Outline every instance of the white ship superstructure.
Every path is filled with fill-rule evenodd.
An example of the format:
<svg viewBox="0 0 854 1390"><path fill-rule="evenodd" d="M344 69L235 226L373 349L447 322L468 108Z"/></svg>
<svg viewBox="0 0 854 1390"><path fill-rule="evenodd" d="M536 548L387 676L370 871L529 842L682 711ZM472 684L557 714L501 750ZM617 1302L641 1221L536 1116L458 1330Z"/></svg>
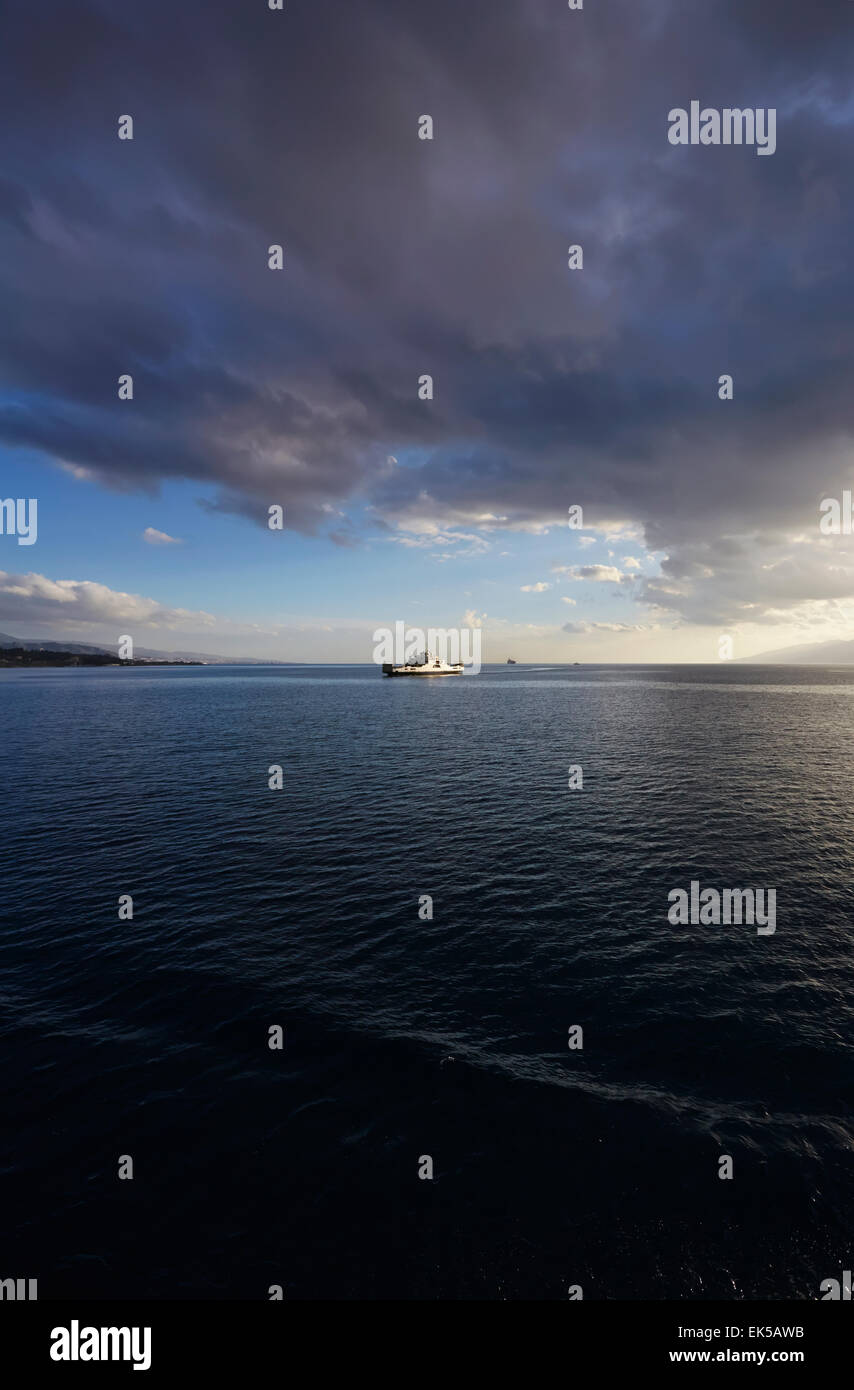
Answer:
<svg viewBox="0 0 854 1390"><path fill-rule="evenodd" d="M463 673L464 668L462 663L448 663L434 656L426 651L422 660L396 666L390 663L383 663L382 668L383 674L390 677L407 676L443 676Z"/></svg>

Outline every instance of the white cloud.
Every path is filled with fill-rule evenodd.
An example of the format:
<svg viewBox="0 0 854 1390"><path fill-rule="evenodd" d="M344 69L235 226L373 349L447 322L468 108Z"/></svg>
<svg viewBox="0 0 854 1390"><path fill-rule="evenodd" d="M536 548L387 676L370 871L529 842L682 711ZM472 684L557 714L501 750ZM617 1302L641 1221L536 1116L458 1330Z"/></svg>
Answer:
<svg viewBox="0 0 854 1390"><path fill-rule="evenodd" d="M550 589L551 585L546 582L540 581L534 584L521 586L521 592L531 592L540 593Z"/></svg>
<svg viewBox="0 0 854 1390"><path fill-rule="evenodd" d="M593 629L597 631L614 632L639 632L648 631L649 627L644 624L627 624L617 623L597 622L592 625Z"/></svg>
<svg viewBox="0 0 854 1390"><path fill-rule="evenodd" d="M431 550L434 558L444 560L458 558L467 558L483 554L491 550L491 542L476 533L443 530L427 524L414 534L398 534L385 538L391 543L397 544L409 549ZM432 550L437 545L455 545L460 548L453 552Z"/></svg>
<svg viewBox="0 0 854 1390"><path fill-rule="evenodd" d="M607 582L621 583L632 581L633 577L620 571L617 567L598 564L582 566L553 566L553 572L566 574L576 581Z"/></svg>
<svg viewBox="0 0 854 1390"><path fill-rule="evenodd" d="M472 628L481 628L484 620L488 616L485 612L479 615L474 609L465 610L462 626Z"/></svg>
<svg viewBox="0 0 854 1390"><path fill-rule="evenodd" d="M152 527L147 527L142 534L142 537L148 544L156 546L178 544L183 544L182 540L169 535Z"/></svg>
<svg viewBox="0 0 854 1390"><path fill-rule="evenodd" d="M153 598L113 590L96 582L80 580L52 580L40 574L13 575L0 571L0 617L4 622L45 624L58 620L66 631L71 627L121 623L130 629L132 624L151 629L208 628L217 624L214 616L206 612L167 607Z"/></svg>
<svg viewBox="0 0 854 1390"><path fill-rule="evenodd" d="M607 566L598 565L580 566L572 577L579 581L608 582L620 583L624 577L621 571L614 566Z"/></svg>
<svg viewBox="0 0 854 1390"><path fill-rule="evenodd" d="M652 630L646 625L599 622L592 623L585 621L575 621L564 624L561 630L574 635L588 635L594 632L618 633L643 632Z"/></svg>
<svg viewBox="0 0 854 1390"><path fill-rule="evenodd" d="M565 596L561 596L561 601L566 604L572 606L576 606L576 600L572 598Z"/></svg>

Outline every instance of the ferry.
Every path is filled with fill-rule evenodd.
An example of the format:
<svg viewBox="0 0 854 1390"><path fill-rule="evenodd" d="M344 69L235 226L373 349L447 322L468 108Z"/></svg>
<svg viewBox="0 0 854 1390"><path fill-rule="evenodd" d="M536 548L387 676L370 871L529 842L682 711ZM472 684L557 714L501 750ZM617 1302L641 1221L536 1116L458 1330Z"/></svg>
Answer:
<svg viewBox="0 0 854 1390"><path fill-rule="evenodd" d="M398 666L388 663L383 663L382 668L383 674L390 677L411 676L441 676L459 674L463 673L464 668L462 663L450 664L437 658L426 652L422 660Z"/></svg>

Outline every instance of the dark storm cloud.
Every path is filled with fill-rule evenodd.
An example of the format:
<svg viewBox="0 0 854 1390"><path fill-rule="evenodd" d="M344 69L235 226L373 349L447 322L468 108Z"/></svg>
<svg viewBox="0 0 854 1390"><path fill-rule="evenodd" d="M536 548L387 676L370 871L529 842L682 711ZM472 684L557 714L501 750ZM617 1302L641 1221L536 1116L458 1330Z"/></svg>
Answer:
<svg viewBox="0 0 854 1390"><path fill-rule="evenodd" d="M0 188L0 280L4 304L2 441L36 447L111 486L151 488L168 476L213 484L213 506L262 520L271 501L284 504L288 524L350 545L358 506L385 523L534 527L558 520L578 501L592 523L634 520L674 567L646 596L700 621L727 621L745 605L835 596L845 583L824 552L788 546L787 531L816 532L818 500L847 483L854 418L852 366L851 5L830 0L730 0L714 7L685 0L600 0L575 13L559 0L314 0L271 13L260 0L17 4L7 5L2 66L4 172ZM751 148L670 148L666 138L668 110L702 103L778 109L777 153L760 159ZM135 375L134 404L115 399L119 373ZM267 270L266 247L285 245L285 271ZM567 271L566 247L584 244L585 270ZM435 376L435 401L415 399L420 374ZM717 401L717 377L735 376L735 400ZM416 140L420 114L434 116L436 140ZM135 141L117 140L116 119L133 114Z"/></svg>

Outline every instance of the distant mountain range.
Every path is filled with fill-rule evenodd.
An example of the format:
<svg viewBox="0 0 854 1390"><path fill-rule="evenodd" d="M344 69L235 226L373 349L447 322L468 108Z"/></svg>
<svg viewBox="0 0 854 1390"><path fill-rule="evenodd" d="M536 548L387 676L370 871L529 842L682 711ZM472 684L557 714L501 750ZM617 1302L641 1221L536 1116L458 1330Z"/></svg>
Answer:
<svg viewBox="0 0 854 1390"><path fill-rule="evenodd" d="M827 642L801 645L776 649L747 658L738 658L739 664L824 665L854 665L854 640L836 640Z"/></svg>
<svg viewBox="0 0 854 1390"><path fill-rule="evenodd" d="M854 640L837 640L829 642L800 645L776 649L746 658L737 658L732 664L827 665L854 665ZM295 663L247 657L230 657L192 651L167 651L134 646L134 656L138 659L169 661L192 661L215 665L291 665ZM0 648L22 648L35 651L66 652L82 655L117 655L117 648L76 642L39 639L22 639L0 631Z"/></svg>
<svg viewBox="0 0 854 1390"><path fill-rule="evenodd" d="M117 656L117 648L107 648L103 646L65 641L53 641L41 639L21 639L0 631L0 648L23 648L29 650L53 652L69 652L81 655L108 655L113 657ZM263 659L226 657L204 653L185 651L170 652L135 646L134 657L141 659L181 661L200 661L206 664L227 665L284 665L288 663Z"/></svg>

